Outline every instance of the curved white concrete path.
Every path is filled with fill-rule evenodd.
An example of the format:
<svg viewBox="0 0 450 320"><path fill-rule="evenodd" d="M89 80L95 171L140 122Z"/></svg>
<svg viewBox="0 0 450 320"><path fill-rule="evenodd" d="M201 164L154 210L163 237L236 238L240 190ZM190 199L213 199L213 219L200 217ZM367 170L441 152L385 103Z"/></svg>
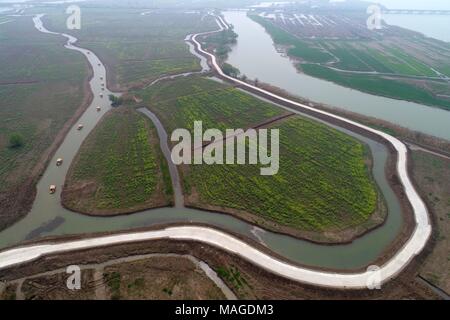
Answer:
<svg viewBox="0 0 450 320"><path fill-rule="evenodd" d="M337 288L366 288L368 283L375 275L371 271L349 274L318 271L293 265L273 257L232 236L220 231L205 227L184 226L186 227L173 227L155 231L141 232L136 232L51 244L44 244L21 247L0 252L0 270L19 264L32 261L46 255L118 244L160 239L185 240L196 241L211 245L239 256L268 271L293 280L309 284ZM200 44L196 39L200 34L191 37L199 52L210 57L214 68L222 76L245 87L251 88L281 101L288 102L301 108L331 117L358 127L375 134L388 141L395 148L398 157L397 168L398 175L415 215L416 226L414 232L403 247L385 264L381 267L376 276L383 283L388 281L397 275L410 263L412 259L422 251L431 235L432 230L429 219L427 208L409 178L407 169L408 149L401 141L387 134L342 117L295 102L244 82L225 75L217 63L215 56L203 50ZM220 16L218 22L220 28L216 33L228 27ZM299 111L292 109L293 113Z"/></svg>

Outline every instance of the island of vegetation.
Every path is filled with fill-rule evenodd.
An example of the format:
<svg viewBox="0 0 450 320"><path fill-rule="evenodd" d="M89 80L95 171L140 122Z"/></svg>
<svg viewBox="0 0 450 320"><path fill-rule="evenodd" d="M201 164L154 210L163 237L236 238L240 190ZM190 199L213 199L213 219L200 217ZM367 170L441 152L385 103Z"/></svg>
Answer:
<svg viewBox="0 0 450 320"><path fill-rule="evenodd" d="M156 130L151 122L133 109L126 106L110 111L87 138L80 149L70 168L62 194L62 201L64 206L75 211L95 215L113 215L138 211L150 208L172 205L172 186L166 162L159 147L159 142Z"/></svg>
<svg viewBox="0 0 450 320"><path fill-rule="evenodd" d="M357 235L381 223L386 213L383 202L371 177L370 170L371 157L367 147L357 140L325 125L297 115L291 116L284 110L254 97L230 86L200 77L192 77L162 83L139 92L150 109L157 114L169 132L177 128L186 128L192 131L194 121L202 120L204 128L217 128L221 130L228 128L258 128L263 124L270 128L280 129L280 172L273 176L261 176L257 165L185 165L181 167L186 206L229 213L263 227L320 242L348 241Z"/></svg>
<svg viewBox="0 0 450 320"><path fill-rule="evenodd" d="M326 80L367 93L449 109L450 103L448 92L450 88L448 81L450 74L450 65L448 57L450 53L450 46L444 42L425 37L415 32L392 26L379 30L369 31L366 26L366 14L353 13L349 16L344 13L332 16L325 13L315 14L312 19L296 11L287 9L281 14L274 14L267 10L252 12L249 17L264 27L271 36L276 46L294 60L298 70L308 75ZM290 19L292 23L284 24L285 19ZM323 22L332 19L334 24Z"/></svg>

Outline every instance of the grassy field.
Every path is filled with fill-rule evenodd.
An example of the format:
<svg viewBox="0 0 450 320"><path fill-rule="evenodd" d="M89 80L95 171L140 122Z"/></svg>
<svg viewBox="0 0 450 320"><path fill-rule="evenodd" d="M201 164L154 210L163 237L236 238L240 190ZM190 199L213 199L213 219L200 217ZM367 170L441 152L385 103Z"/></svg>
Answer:
<svg viewBox="0 0 450 320"><path fill-rule="evenodd" d="M340 85L377 95L380 95L419 103L427 105L432 105L447 109L450 109L450 106L448 101L435 96L427 90L418 87L409 83L391 79L384 79L381 81L379 77L375 76L357 75L344 74L319 65L306 64L308 65L301 65L302 71L311 76L334 82Z"/></svg>
<svg viewBox="0 0 450 320"><path fill-rule="evenodd" d="M168 205L171 201L171 189L166 184L163 173L167 168L162 154L159 148L159 141L155 129L150 121L132 109L121 107L110 112L99 124L83 144L70 169L63 192L63 203L70 208L77 211L102 215L106 215L131 212L148 208Z"/></svg>
<svg viewBox="0 0 450 320"><path fill-rule="evenodd" d="M238 212L241 217L246 217L246 213L264 219L254 221L267 227L271 222L297 230L317 232L342 230L366 223L377 208L377 192L368 172L366 160L368 156L365 146L352 138L326 126L298 116L296 116L280 123L276 123L271 127L280 129L280 172L274 176L260 176L259 166L243 165L196 165L183 168L183 181L188 204L201 207L234 213ZM211 128L248 128L285 113L281 109L228 86L209 80L198 78L191 79L187 78L157 85L143 94L144 100L152 111L156 112L169 132L176 128L187 128L191 131L194 120L202 120L204 129ZM269 221L266 225L263 221Z"/></svg>
<svg viewBox="0 0 450 320"><path fill-rule="evenodd" d="M81 290L69 290L66 285L67 274L60 272L41 274L34 277L25 278L21 288L17 288L18 281L7 282L4 289L0 288L0 300L14 300L18 299L33 300L159 300L206 300L210 299L221 300L225 298L223 293L205 273L194 262L183 256L163 255L138 259L127 262L121 259L105 261L109 265L94 264L88 269L83 269L81 273Z"/></svg>
<svg viewBox="0 0 450 320"><path fill-rule="evenodd" d="M249 15L251 19L262 25L271 36L276 44L287 48L287 54L300 62L295 65L299 70L311 76L334 82L340 85L376 95L386 96L392 98L411 101L427 105L449 109L450 99L440 96L434 88L436 84L444 85L449 92L450 85L444 81L438 81L424 78L421 82L426 82L426 87L420 83L416 83L402 77L439 77L435 70L448 76L450 68L450 48L439 41L418 36L412 37L408 33L402 34L400 30L388 31L382 38L341 39L319 38L300 38L283 29L279 24L257 15ZM342 71L367 72L367 74L347 73ZM388 74L401 77L393 79L383 74ZM381 74L370 74L376 72Z"/></svg>
<svg viewBox="0 0 450 320"><path fill-rule="evenodd" d="M420 274L429 281L450 294L450 216L450 160L446 160L424 152L418 151L413 151L414 174L414 178L423 194L431 205L435 216L436 226L436 245L431 253L423 264Z"/></svg>
<svg viewBox="0 0 450 320"><path fill-rule="evenodd" d="M141 13L148 10L128 8L83 8L83 15L82 26L80 30L71 30L70 33L78 38L80 46L92 49L107 66L109 71L108 80L112 87L128 88L132 86L147 83L162 75L201 70L198 59L190 53L184 39L190 33L212 30L217 27L214 21L210 18L201 19L203 14L197 13L189 13L179 10L170 11L164 10L152 10L151 14L141 15ZM67 16L60 12L55 12L47 17L46 22L50 29L68 32L65 28L65 20Z"/></svg>
<svg viewBox="0 0 450 320"><path fill-rule="evenodd" d="M0 229L16 219L18 214L23 214L20 203L16 202L17 193L16 188L20 188L24 192L23 182L29 183L37 176L33 169L51 145L63 127L81 105L87 94L84 89L84 82L88 75L88 68L83 56L78 53L67 50L61 45L65 42L62 37L42 34L34 28L31 17L23 17L1 26L0 31L0 179ZM16 133L23 137L23 145L15 148L10 147L10 137Z"/></svg>

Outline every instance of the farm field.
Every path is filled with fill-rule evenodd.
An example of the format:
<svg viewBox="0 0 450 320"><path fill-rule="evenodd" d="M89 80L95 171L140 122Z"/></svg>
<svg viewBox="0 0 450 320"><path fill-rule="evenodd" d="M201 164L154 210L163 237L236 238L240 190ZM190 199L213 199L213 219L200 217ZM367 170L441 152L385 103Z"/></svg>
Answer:
<svg viewBox="0 0 450 320"><path fill-rule="evenodd" d="M444 85L446 92L450 91L450 85L448 81L450 62L450 47L445 43L430 38L426 38L417 33L397 27L386 27L383 31L371 32L365 26L365 20L359 15L346 16L342 14L334 15L305 15L288 11L284 13L276 13L259 12L250 14L249 17L263 26L272 37L276 45L284 49L288 56L295 60L296 67L306 74L365 92L447 109L450 104L450 99L433 88Z"/></svg>
<svg viewBox="0 0 450 320"><path fill-rule="evenodd" d="M22 17L1 26L0 31L0 179L0 231L26 213L26 206L23 202L33 198L34 183L39 173L35 166L43 163L54 141L65 125L87 101L89 96L84 84L87 79L89 71L83 56L63 48L64 38L57 36L45 35L36 30L30 17ZM16 136L17 144L11 145L11 138Z"/></svg>
<svg viewBox="0 0 450 320"><path fill-rule="evenodd" d="M190 53L187 45L184 40L188 34L198 32L207 31L217 28L214 20L208 17L202 18L204 12L188 13L182 10L151 10L149 14L142 15L143 9L123 8L119 10L105 7L99 8L83 8L83 23L80 30L69 30L71 34L79 39L79 45L95 52L108 68L108 82L110 87L116 90L125 90L131 87L147 84L162 75L175 74L201 70L198 59ZM49 29L67 32L65 25L66 15L62 12L53 12L44 20Z"/></svg>
<svg viewBox="0 0 450 320"><path fill-rule="evenodd" d="M420 275L433 284L444 290L447 294L450 293L450 254L449 250L450 244L450 161L421 151L413 151L412 156L414 167L414 178L419 186L419 188L431 207L435 216L436 240L436 244L431 253L420 268Z"/></svg>
<svg viewBox="0 0 450 320"><path fill-rule="evenodd" d="M283 110L257 99L230 86L211 80L197 76L163 82L145 90L137 91L152 111L156 113L169 133L178 128L185 128L189 130L193 130L194 121L203 121L203 128L216 128L222 130L229 128L246 128L254 126L268 119L286 114Z"/></svg>
<svg viewBox="0 0 450 320"><path fill-rule="evenodd" d="M280 129L280 170L276 176L260 176L259 166L245 165L202 165L184 166L182 171L186 202L191 206L231 213L267 228L287 231L317 240L329 240L336 234L350 228L361 230L380 222L383 206L379 200L376 188L369 174L368 167L370 156L364 145L352 138L326 126L299 116L295 116L281 122L276 122L269 127ZM223 131L226 128L249 128L284 114L281 109L228 86L209 80L199 78L194 81L187 78L155 86L143 94L145 103L157 114L169 132L175 128L186 128L192 131L193 120L202 120L204 129L217 128ZM171 87L172 98L166 98ZM334 235L324 235L325 231Z"/></svg>
<svg viewBox="0 0 450 320"><path fill-rule="evenodd" d="M422 89L408 81L400 81L397 79L385 78L381 81L379 77L370 75L359 75L361 74L351 75L338 72L319 65L305 64L301 66L303 72L311 76L324 79L348 87L376 95L399 98L406 100L428 105L432 105L444 108L449 110L449 102L436 96L428 90Z"/></svg>
<svg viewBox="0 0 450 320"><path fill-rule="evenodd" d="M32 277L25 277L21 288L17 289L17 282L12 281L5 284L5 289L0 291L0 300L49 300L53 299L64 300L85 300L89 299L110 300L155 300L159 299L168 300L192 299L204 300L211 299L216 300L225 298L222 292L194 262L183 256L167 255L162 254L147 258L143 257L134 261L126 261L126 258L110 260L93 265L89 268L83 269L81 290L68 290L66 286L66 272L56 272L52 274L51 269L46 273Z"/></svg>
<svg viewBox="0 0 450 320"><path fill-rule="evenodd" d="M75 211L92 214L103 215L108 215L132 212L149 208L169 205L172 201L172 188L166 162L160 150L158 136L152 123L134 110L126 107L122 107L111 111L101 121L83 144L70 168L63 191L62 200L65 206Z"/></svg>

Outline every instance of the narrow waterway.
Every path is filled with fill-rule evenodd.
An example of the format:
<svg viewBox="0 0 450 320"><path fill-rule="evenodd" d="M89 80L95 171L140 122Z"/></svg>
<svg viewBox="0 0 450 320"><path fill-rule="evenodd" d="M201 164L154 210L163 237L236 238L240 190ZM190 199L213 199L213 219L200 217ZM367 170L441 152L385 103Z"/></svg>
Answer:
<svg viewBox="0 0 450 320"><path fill-rule="evenodd" d="M374 261L395 238L402 224L402 217L398 200L387 182L384 169L387 157L387 151L384 145L347 130L335 127L339 130L353 136L367 144L371 149L374 162L373 175L386 201L389 212L387 222L381 227L350 244L334 246L319 245L266 231L254 232L254 226L228 215L183 208L169 208L150 210L132 215L105 218L85 216L71 212L61 207L60 200L60 192L69 166L82 142L109 107L108 99L99 97L102 92L106 97L109 90L102 91L102 84L107 72L95 54L75 46L76 39L70 36L49 32L42 26L41 15L33 18L37 30L57 36L65 36L68 40L67 49L79 51L87 58L93 69L94 76L90 83L95 98L80 120L85 129L79 131L74 127L69 133L37 186L38 192L32 209L26 217L8 229L0 233L0 248L19 243L26 239L33 239L40 236L76 234L123 230L173 222L186 222L204 223L230 230L262 242L271 249L287 258L305 265L338 269L354 269L362 267ZM162 149L168 148L167 134L159 121L153 121L157 128ZM51 183L58 186L58 194L50 195L47 188ZM57 168L55 162L61 156L64 160L63 166ZM97 106L101 106L101 112L96 111Z"/></svg>
<svg viewBox="0 0 450 320"><path fill-rule="evenodd" d="M228 11L224 13L226 21L234 26L234 30L239 36L237 42L229 56L228 62L239 69L241 73L252 79L258 78L259 80L281 88L294 95L364 115L378 118L407 128L450 140L450 112L440 109L400 100L391 99L368 94L340 86L333 83L299 73L290 59L277 52L272 39L262 26L247 17L247 13L242 11Z"/></svg>

